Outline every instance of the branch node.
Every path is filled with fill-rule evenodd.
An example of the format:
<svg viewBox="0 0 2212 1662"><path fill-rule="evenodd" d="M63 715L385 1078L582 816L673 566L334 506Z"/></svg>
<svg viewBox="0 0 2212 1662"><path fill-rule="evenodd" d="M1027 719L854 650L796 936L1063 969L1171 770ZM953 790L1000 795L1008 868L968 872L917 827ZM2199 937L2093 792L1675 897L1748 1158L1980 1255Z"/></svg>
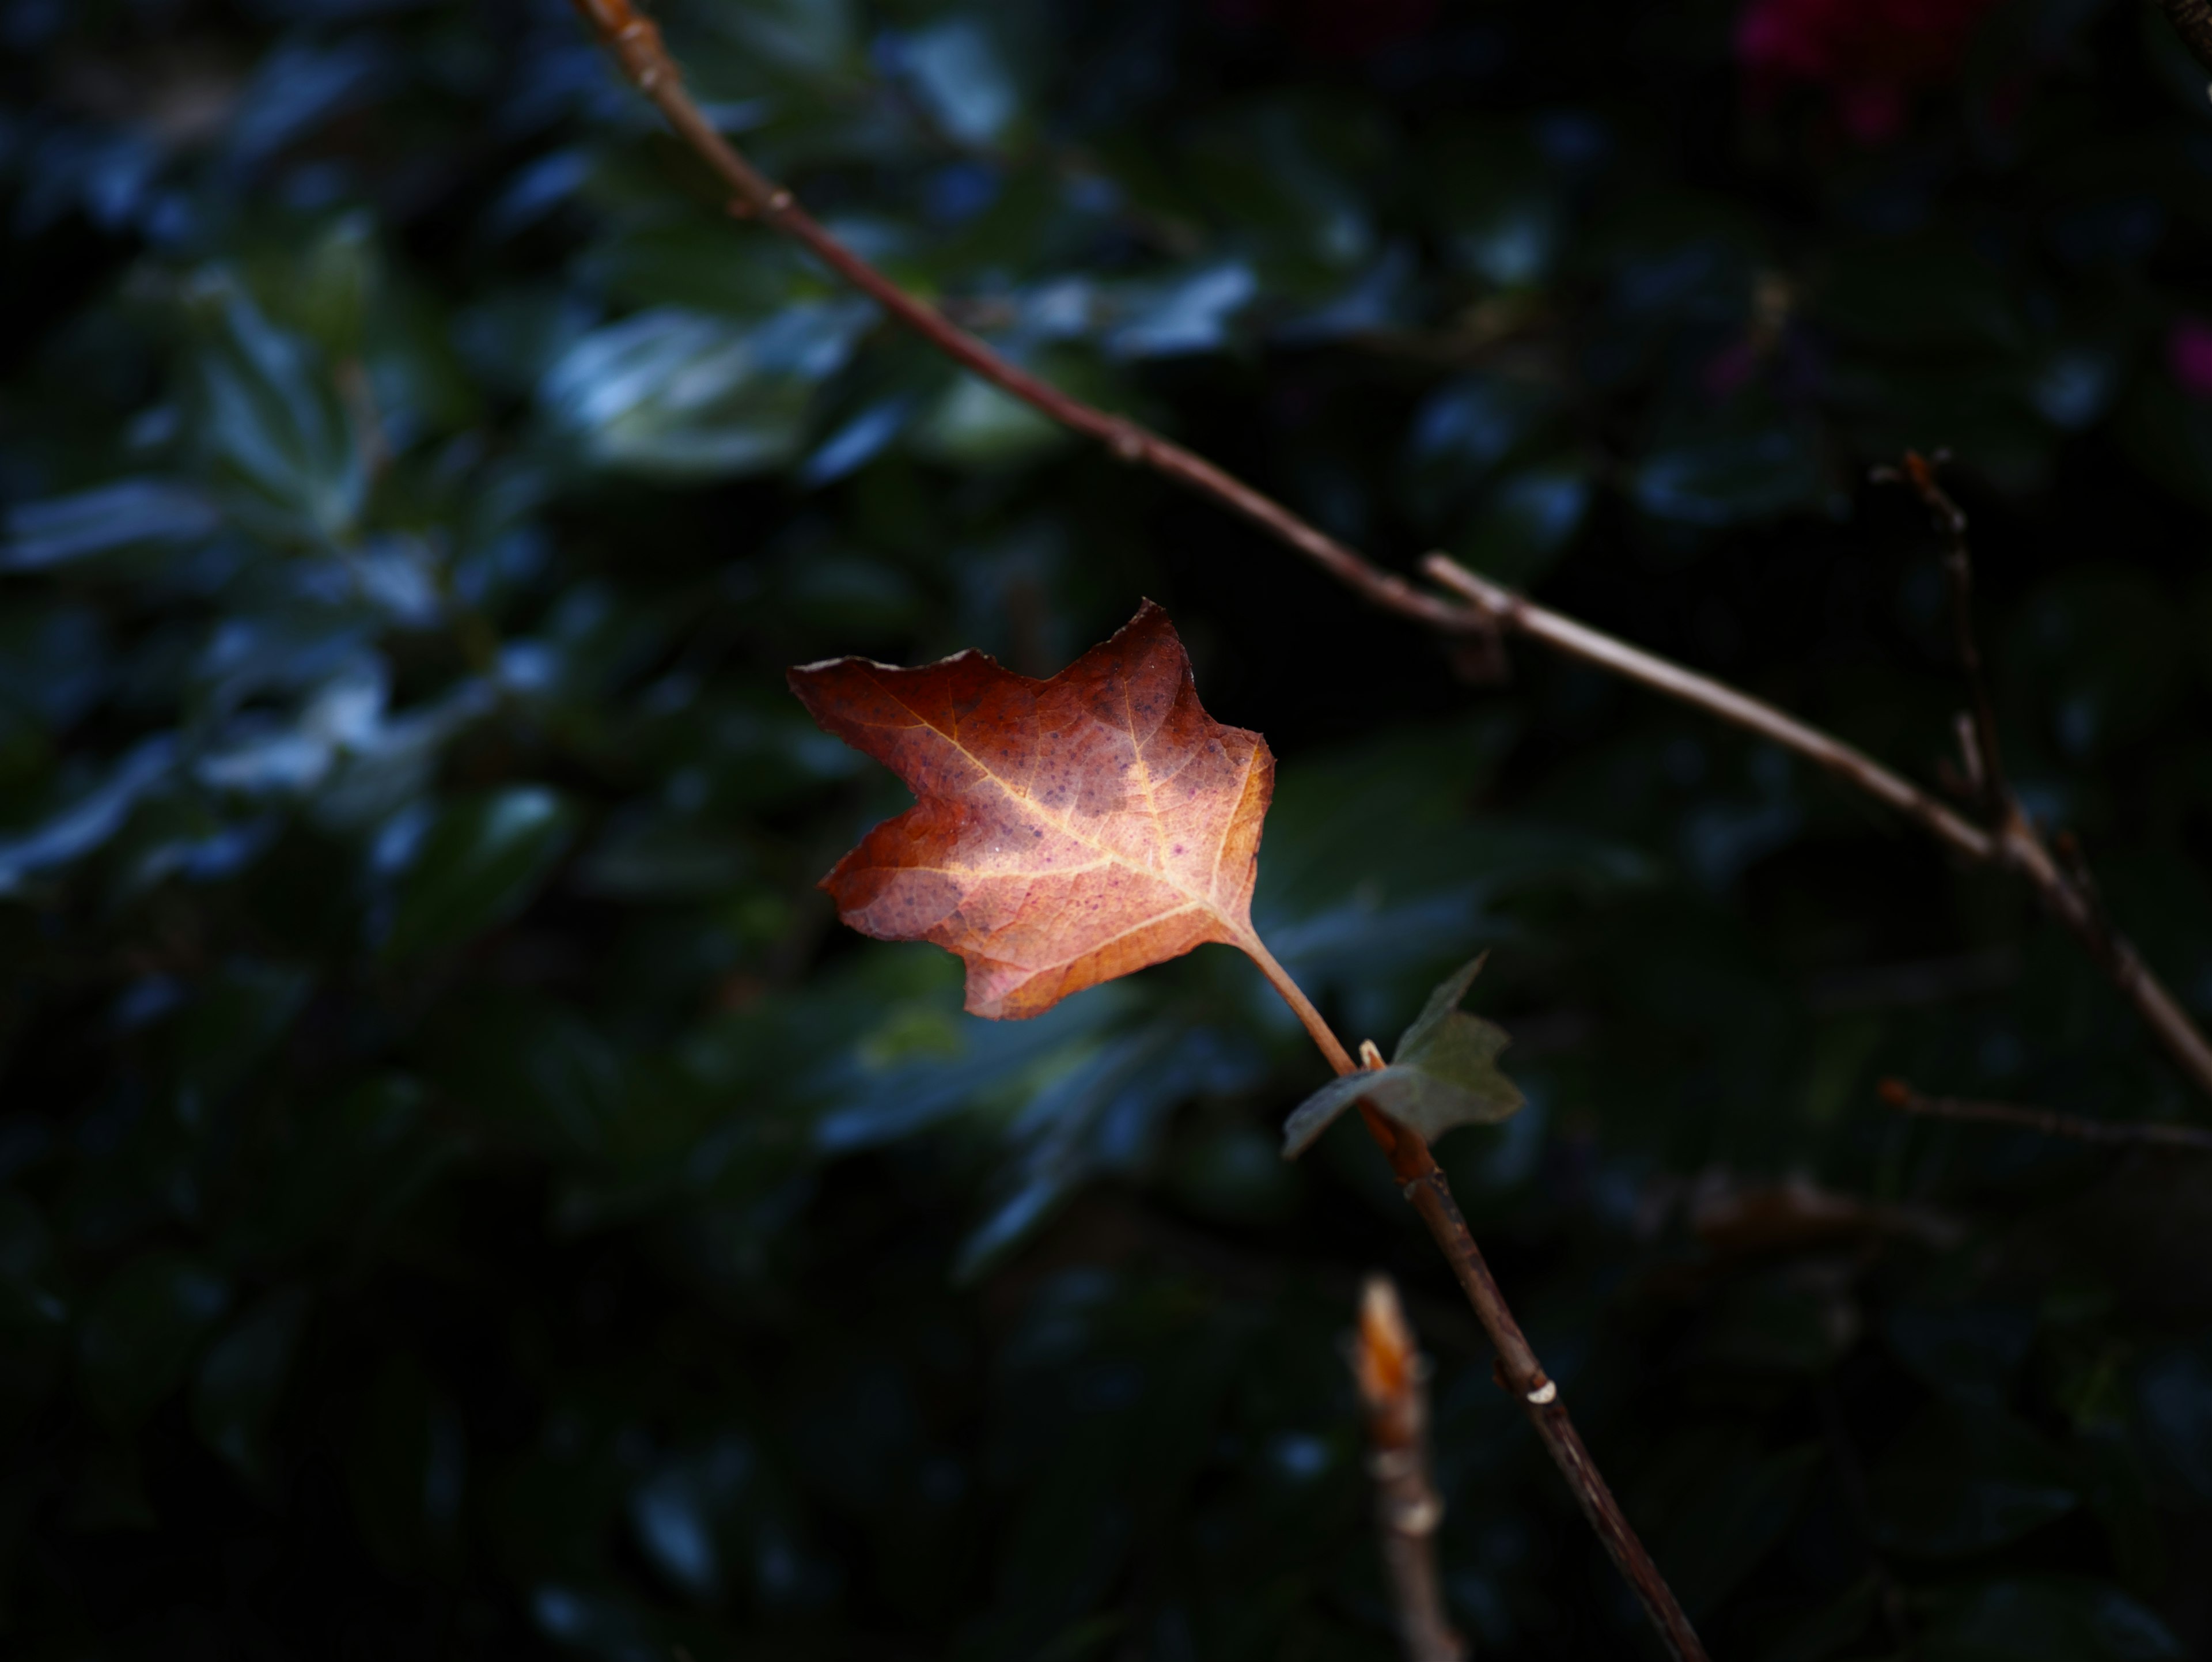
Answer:
<svg viewBox="0 0 2212 1662"><path fill-rule="evenodd" d="M1525 1398L1528 1403L1540 1406L1548 1405L1557 1400L1559 1395L1556 1383L1547 1379L1536 1387L1528 1391Z"/></svg>

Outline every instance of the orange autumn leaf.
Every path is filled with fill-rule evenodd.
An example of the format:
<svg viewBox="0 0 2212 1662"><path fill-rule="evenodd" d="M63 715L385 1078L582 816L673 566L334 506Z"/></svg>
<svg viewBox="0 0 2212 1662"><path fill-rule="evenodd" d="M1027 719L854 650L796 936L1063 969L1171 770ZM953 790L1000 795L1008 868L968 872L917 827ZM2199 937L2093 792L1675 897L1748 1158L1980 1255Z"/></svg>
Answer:
<svg viewBox="0 0 2212 1662"><path fill-rule="evenodd" d="M850 657L794 668L789 683L821 728L893 768L919 798L915 807L878 825L822 880L848 924L879 940L930 940L966 960L966 1008L992 1019L1034 1017L1071 994L1217 941L1257 950L1249 915L1261 827L1273 786L1273 758L1259 734L1216 723L1200 706L1185 651L1164 610L1146 600L1127 627L1048 680L1022 677L972 649L924 667L900 668Z"/></svg>

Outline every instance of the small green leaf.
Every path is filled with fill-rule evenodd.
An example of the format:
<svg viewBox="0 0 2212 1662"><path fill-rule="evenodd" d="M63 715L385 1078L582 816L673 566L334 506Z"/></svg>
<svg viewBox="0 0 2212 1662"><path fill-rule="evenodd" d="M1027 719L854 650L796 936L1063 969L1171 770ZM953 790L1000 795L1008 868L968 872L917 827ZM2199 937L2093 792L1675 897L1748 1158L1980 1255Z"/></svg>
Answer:
<svg viewBox="0 0 2212 1662"><path fill-rule="evenodd" d="M68 1318L67 1306L46 1286L52 1256L52 1233L44 1218L27 1199L15 1193L0 1193L0 1333L7 1333L9 1342L19 1342L25 1331L58 1329Z"/></svg>
<svg viewBox="0 0 2212 1662"><path fill-rule="evenodd" d="M972 466L1024 462L1061 444L1066 435L1054 423L1008 394L971 377L963 377L951 384L920 421L912 436L915 449L927 459L956 466Z"/></svg>
<svg viewBox="0 0 2212 1662"><path fill-rule="evenodd" d="M2118 1662L2162 1662L2190 1654L2155 1615L2112 1587L2079 1578L2054 1577L1993 1581L1969 1594L1923 1638L1917 1650L1927 1662L2038 1662L2041 1659L2101 1658Z"/></svg>
<svg viewBox="0 0 2212 1662"><path fill-rule="evenodd" d="M1296 1158L1352 1104L1362 1099L1431 1141L1457 1125L1496 1123L1513 1116L1525 1104L1522 1095L1495 1063L1510 1038L1498 1026L1456 1008L1486 959L1486 953L1473 960L1433 990L1422 1013L1401 1036L1394 1062L1384 1068L1340 1076L1308 1098L1285 1123L1284 1158Z"/></svg>
<svg viewBox="0 0 2212 1662"><path fill-rule="evenodd" d="M1871 1574L1786 1630L1782 1638L1762 1655L1761 1662L1827 1662L1863 1635L1881 1612L1881 1585Z"/></svg>
<svg viewBox="0 0 2212 1662"><path fill-rule="evenodd" d="M1304 1101L1285 1123L1283 1155L1285 1160L1297 1158L1346 1109L1363 1096L1372 1096L1391 1069L1376 1071L1363 1071L1334 1078Z"/></svg>
<svg viewBox="0 0 2212 1662"><path fill-rule="evenodd" d="M574 810L552 792L539 786L505 788L447 807L425 837L420 855L401 881L391 928L382 951L386 961L395 961L459 945L519 912L527 904L567 845L574 825Z"/></svg>
<svg viewBox="0 0 2212 1662"><path fill-rule="evenodd" d="M207 1444L255 1482L265 1482L269 1475L268 1428L283 1389L310 1298L303 1287L283 1287L261 1300L209 1351L198 1371L191 1404L194 1425Z"/></svg>
<svg viewBox="0 0 2212 1662"><path fill-rule="evenodd" d="M118 1428L133 1428L180 1382L200 1339L229 1302L229 1288L212 1270L193 1261L167 1253L154 1253L133 1259L115 1273L94 1304L79 1336L82 1376L88 1394L104 1418Z"/></svg>
<svg viewBox="0 0 2212 1662"><path fill-rule="evenodd" d="M1593 494L1588 468L1572 457L1537 463L1501 479L1465 525L1456 542L1465 560L1489 576L1516 586L1528 586L1547 569L1583 524Z"/></svg>
<svg viewBox="0 0 2212 1662"><path fill-rule="evenodd" d="M191 541L213 533L222 522L219 510L200 490L191 485L154 478L131 478L65 496L24 503L10 509L4 519L5 536L0 539L0 570L16 572L45 569L118 549L143 544Z"/></svg>
<svg viewBox="0 0 2212 1662"><path fill-rule="evenodd" d="M333 539L348 534L356 523L368 488L362 441L318 350L306 339L274 325L228 274L216 273L205 281L198 302L204 338L196 361L194 426L222 474L245 490L234 506L276 533Z"/></svg>
<svg viewBox="0 0 2212 1662"><path fill-rule="evenodd" d="M1486 962L1486 951L1468 963L1433 989L1420 1014L1401 1034L1393 1062L1422 1064L1437 1046L1450 1042L1442 1038L1449 1022L1458 1016L1458 1008ZM1499 1032L1500 1044L1489 1052L1493 1056L1505 1037Z"/></svg>
<svg viewBox="0 0 2212 1662"><path fill-rule="evenodd" d="M448 1551L466 1472L466 1450L458 1412L437 1382L413 1352L399 1349L386 1355L358 1398L357 1418L343 1456L356 1525L377 1558L393 1568L416 1570L436 1564Z"/></svg>
<svg viewBox="0 0 2212 1662"><path fill-rule="evenodd" d="M672 480L736 477L783 466L795 457L805 440L807 412L817 387L842 368L874 314L865 303L841 299L790 304L762 320L744 321L664 307L641 313L578 338L544 376L539 399L559 427L578 438L586 459L610 471Z"/></svg>
<svg viewBox="0 0 2212 1662"><path fill-rule="evenodd" d="M1888 1450L1872 1474L1869 1493L1875 1537L1885 1548L1916 1556L1953 1556L1982 1551L2027 1533L2072 1511L2078 1500L2069 1468L2057 1452L2020 1422L1985 1405L1969 1412L1942 1408L1929 1409Z"/></svg>

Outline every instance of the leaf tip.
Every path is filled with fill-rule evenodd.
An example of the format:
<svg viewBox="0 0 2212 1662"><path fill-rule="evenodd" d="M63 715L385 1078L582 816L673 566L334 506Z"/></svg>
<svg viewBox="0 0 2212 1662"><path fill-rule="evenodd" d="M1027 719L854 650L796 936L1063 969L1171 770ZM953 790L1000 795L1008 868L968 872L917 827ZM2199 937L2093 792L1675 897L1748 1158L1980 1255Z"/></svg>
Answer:
<svg viewBox="0 0 2212 1662"><path fill-rule="evenodd" d="M1361 1394L1372 1411L1390 1408L1403 1399L1413 1383L1419 1364L1416 1344L1395 1285L1387 1275L1369 1275L1363 1285L1352 1366Z"/></svg>

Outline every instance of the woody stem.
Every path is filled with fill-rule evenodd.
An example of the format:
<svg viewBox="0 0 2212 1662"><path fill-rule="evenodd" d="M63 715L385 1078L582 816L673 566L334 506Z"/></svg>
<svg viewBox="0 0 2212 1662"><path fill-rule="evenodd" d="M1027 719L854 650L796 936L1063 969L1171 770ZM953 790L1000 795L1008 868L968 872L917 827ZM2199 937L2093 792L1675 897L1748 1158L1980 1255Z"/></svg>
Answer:
<svg viewBox="0 0 2212 1662"><path fill-rule="evenodd" d="M1389 1160L1405 1196L1427 1227L1497 1350L1499 1384L1516 1397L1593 1528L1676 1662L1705 1662L1706 1653L1682 1609L1594 1463L1573 1425L1556 1383L1547 1375L1498 1288L1424 1138L1363 1101L1358 1105L1366 1130ZM1252 959L1301 1022L1338 1075L1351 1075L1358 1066L1308 997L1253 932L1235 942Z"/></svg>

